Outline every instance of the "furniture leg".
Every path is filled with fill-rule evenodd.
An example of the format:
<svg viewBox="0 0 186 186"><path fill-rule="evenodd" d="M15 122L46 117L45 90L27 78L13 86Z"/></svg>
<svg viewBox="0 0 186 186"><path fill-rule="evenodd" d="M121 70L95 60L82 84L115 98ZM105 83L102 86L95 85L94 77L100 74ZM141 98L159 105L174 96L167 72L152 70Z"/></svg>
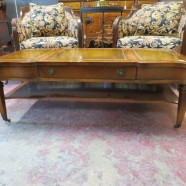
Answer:
<svg viewBox="0 0 186 186"><path fill-rule="evenodd" d="M4 90L3 89L4 85L3 82L0 81L0 112L3 119L3 120L11 122L9 121L11 120L7 118L6 104L5 101Z"/></svg>
<svg viewBox="0 0 186 186"><path fill-rule="evenodd" d="M178 101L177 116L177 120L175 126L174 124L174 128L179 128L181 125L185 114L186 108L186 85L180 85L179 88L179 97Z"/></svg>

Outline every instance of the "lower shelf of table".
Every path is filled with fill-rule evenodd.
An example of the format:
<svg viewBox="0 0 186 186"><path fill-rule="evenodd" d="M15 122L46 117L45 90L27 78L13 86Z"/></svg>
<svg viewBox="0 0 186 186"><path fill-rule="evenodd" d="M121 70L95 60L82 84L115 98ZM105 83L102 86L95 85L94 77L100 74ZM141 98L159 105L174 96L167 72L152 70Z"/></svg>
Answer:
<svg viewBox="0 0 186 186"><path fill-rule="evenodd" d="M136 101L140 102L157 101L164 101L173 103L177 103L178 98L177 96L168 85L155 85L137 84L115 83L83 83L73 82L69 83L65 82L25 82L19 84L16 88L7 94L6 95L6 99L17 98L35 98L56 97L70 99L74 98L79 99L86 99L90 100L93 99L97 99L113 101Z"/></svg>

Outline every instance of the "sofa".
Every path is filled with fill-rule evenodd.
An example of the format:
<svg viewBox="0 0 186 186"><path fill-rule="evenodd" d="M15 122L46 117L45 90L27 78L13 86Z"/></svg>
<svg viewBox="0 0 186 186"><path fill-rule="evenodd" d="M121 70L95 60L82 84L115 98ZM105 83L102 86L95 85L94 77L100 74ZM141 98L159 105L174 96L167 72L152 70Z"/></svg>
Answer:
<svg viewBox="0 0 186 186"><path fill-rule="evenodd" d="M172 49L176 51L181 53L186 54L186 2L180 1L168 1L166 2L160 2L149 4L137 4L133 6L129 15L127 16L121 16L116 18L113 23L113 47L124 48L165 48Z"/></svg>
<svg viewBox="0 0 186 186"><path fill-rule="evenodd" d="M30 2L29 6L21 8L20 17L18 18L13 18L12 21L13 38L15 43L16 50L28 49L47 48L58 48L67 47L69 48L82 47L82 26L80 18L75 16L73 10L69 7L65 7L63 3L59 3L54 5L42 6L31 3Z"/></svg>

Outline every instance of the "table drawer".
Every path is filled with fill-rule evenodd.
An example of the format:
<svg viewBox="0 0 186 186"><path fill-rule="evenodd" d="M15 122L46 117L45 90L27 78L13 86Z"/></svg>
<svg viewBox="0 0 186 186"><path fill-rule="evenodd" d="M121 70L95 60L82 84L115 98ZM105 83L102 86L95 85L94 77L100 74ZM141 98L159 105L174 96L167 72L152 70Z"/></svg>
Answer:
<svg viewBox="0 0 186 186"><path fill-rule="evenodd" d="M140 80L185 80L186 78L186 68L174 67L152 67L154 68L148 67L140 67L138 68L137 79Z"/></svg>
<svg viewBox="0 0 186 186"><path fill-rule="evenodd" d="M109 79L118 80L122 79L131 80L135 79L136 75L136 67L124 67L120 66L116 67L110 66L71 66L42 66L42 65L38 67L38 71L39 77L46 78L52 78L71 79Z"/></svg>
<svg viewBox="0 0 186 186"><path fill-rule="evenodd" d="M24 78L26 79L37 78L37 68L34 66L0 66L0 77L1 79L14 78Z"/></svg>

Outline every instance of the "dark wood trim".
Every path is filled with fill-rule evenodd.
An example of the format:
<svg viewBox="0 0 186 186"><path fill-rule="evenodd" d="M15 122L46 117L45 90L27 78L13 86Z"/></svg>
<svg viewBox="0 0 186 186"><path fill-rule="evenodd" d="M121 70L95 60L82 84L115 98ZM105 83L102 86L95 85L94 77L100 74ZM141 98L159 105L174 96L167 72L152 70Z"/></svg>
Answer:
<svg viewBox="0 0 186 186"><path fill-rule="evenodd" d="M179 97L178 102L177 117L176 124L174 126L175 128L179 128L181 125L185 114L186 108L186 103L185 105L186 101L186 85L180 85L179 88Z"/></svg>
<svg viewBox="0 0 186 186"><path fill-rule="evenodd" d="M78 26L78 38L79 48L83 48L83 26L80 18L78 16L77 20Z"/></svg>
<svg viewBox="0 0 186 186"><path fill-rule="evenodd" d="M5 101L4 90L3 89L4 85L3 82L0 81L0 112L3 119L3 120L7 121L11 121L7 118L7 113Z"/></svg>
<svg viewBox="0 0 186 186"><path fill-rule="evenodd" d="M182 54L186 55L186 25L185 25L183 39L181 51L181 55Z"/></svg>
<svg viewBox="0 0 186 186"><path fill-rule="evenodd" d="M117 16L113 23L113 42L112 46L113 48L117 48L118 33L118 27L120 20L121 22L122 17L120 15L118 18Z"/></svg>
<svg viewBox="0 0 186 186"><path fill-rule="evenodd" d="M19 45L19 39L17 30L16 26L18 19L17 18L13 18L11 23L12 29L12 35L14 42L14 46L16 51L20 50Z"/></svg>
<svg viewBox="0 0 186 186"><path fill-rule="evenodd" d="M181 54L182 54L186 55L186 25L185 23L184 30L183 39L182 43ZM186 10L186 1L184 1L184 7Z"/></svg>

